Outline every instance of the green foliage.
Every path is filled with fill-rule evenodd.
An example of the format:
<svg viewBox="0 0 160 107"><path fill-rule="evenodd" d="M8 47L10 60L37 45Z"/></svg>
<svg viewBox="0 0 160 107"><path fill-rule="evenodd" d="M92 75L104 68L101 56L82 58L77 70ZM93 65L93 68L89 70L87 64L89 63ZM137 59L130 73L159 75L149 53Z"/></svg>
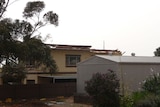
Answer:
<svg viewBox="0 0 160 107"><path fill-rule="evenodd" d="M143 91L133 92L131 96L130 97L133 101L133 105L130 107L160 107L160 76L157 74L153 74L151 77L147 78L142 87ZM126 107L128 107L127 105Z"/></svg>
<svg viewBox="0 0 160 107"><path fill-rule="evenodd" d="M140 100L146 99L145 98L149 93L145 91L139 91L137 92L133 92L131 96L133 100L134 103L138 102Z"/></svg>
<svg viewBox="0 0 160 107"><path fill-rule="evenodd" d="M123 107L133 107L133 102L134 104L133 98L129 95L121 97L120 106Z"/></svg>
<svg viewBox="0 0 160 107"><path fill-rule="evenodd" d="M22 38L28 36L29 34L30 36L33 30L33 26L31 25L32 24L24 20L19 20L17 19L14 21L13 21L12 25L13 23L13 27L12 32L13 30L12 34L15 39L19 38L22 39Z"/></svg>
<svg viewBox="0 0 160 107"><path fill-rule="evenodd" d="M137 104L138 106L141 102L141 101L145 99L148 94L148 92L144 91L136 91L138 92L134 92L130 95L126 95L122 97L121 98L121 107L137 107Z"/></svg>
<svg viewBox="0 0 160 107"><path fill-rule="evenodd" d="M121 107L160 107L160 78L159 74L153 74L153 75L147 78L143 84L142 87L143 90L141 91L135 92L134 91L131 95L122 97L121 100Z"/></svg>
<svg viewBox="0 0 160 107"><path fill-rule="evenodd" d="M6 41L4 42L8 41L12 41L14 40L19 41L16 39L21 38L22 38L28 35L30 35L33 30L33 26L28 22L23 20L21 21L17 19L18 20L13 20L9 18L4 18L4 19L0 21L0 32L1 30L0 35L0 41Z"/></svg>
<svg viewBox="0 0 160 107"><path fill-rule="evenodd" d="M3 67L3 78L5 83L12 80L15 81L19 81L26 77L20 74L24 74L25 69L22 69L22 67L19 67L19 63L24 63L23 68L28 62L32 61L36 64L35 65L34 67L38 67L42 65L44 65L46 70L50 72L52 75L57 69L57 67L55 62L52 58L51 53L51 49L40 40L41 35L40 34L36 35L34 34L42 27L43 27L49 23L57 26L58 20L58 16L57 14L50 11L45 14L44 13L43 19L45 20L40 20L40 13L44 10L45 6L44 2L40 1L28 2L24 10L23 15L26 18L25 20L17 20L19 19L14 20L7 18L2 19L2 16L4 12L5 12L9 2L9 0L2 0L0 3L0 14L0 19L1 17L0 24L0 63L5 62L4 66ZM32 23L26 19L32 19L36 16L37 20L31 20L35 23ZM17 65L15 66L17 67L10 66L13 64ZM17 80L17 79L19 75L20 80Z"/></svg>
<svg viewBox="0 0 160 107"><path fill-rule="evenodd" d="M25 18L32 17L35 15L37 15L43 10L45 6L44 2L39 1L36 1L32 2L28 2L24 10L23 15Z"/></svg>
<svg viewBox="0 0 160 107"><path fill-rule="evenodd" d="M148 78L147 78L142 87L142 88L144 91L145 92L141 93L138 94L142 94L140 99L140 96L139 98L136 102L135 100L135 107L160 107L160 78L159 74L153 74L153 75Z"/></svg>
<svg viewBox="0 0 160 107"><path fill-rule="evenodd" d="M146 91L137 91L139 92L134 92L130 95L122 97L121 100L121 107L160 107L160 97L152 93L150 93Z"/></svg>
<svg viewBox="0 0 160 107"><path fill-rule="evenodd" d="M98 73L94 74L93 74L92 78L88 81L87 80L85 89L88 94L92 97L93 101L93 105L96 107L119 107L119 80L117 78L116 74L112 71L111 70L105 74Z"/></svg>
<svg viewBox="0 0 160 107"><path fill-rule="evenodd" d="M11 19L6 18L6 19L1 20L0 23L0 32L1 30L0 35L0 50L3 50L1 51L0 52L0 63L5 60L7 64L9 60L10 61L15 62L15 60L17 57L17 52L18 54L17 48L19 44L17 40L14 39L13 31L14 33L13 28L14 24L13 24Z"/></svg>
<svg viewBox="0 0 160 107"><path fill-rule="evenodd" d="M160 47L159 47L155 50L157 51L154 51L155 56L160 56Z"/></svg>
<svg viewBox="0 0 160 107"><path fill-rule="evenodd" d="M21 44L23 45L23 49L25 50L23 53L22 59L19 59L25 62L26 63L30 61L30 60L34 62L36 62L36 64L37 66L41 64L43 61L46 55L46 49L45 44L43 44L41 40L35 38L31 38L27 41L25 41Z"/></svg>
<svg viewBox="0 0 160 107"><path fill-rule="evenodd" d="M40 39L32 38L30 38L30 39L23 42L21 46L23 47L20 47L24 49L22 57L19 57L22 62L23 60L23 63L26 63L31 61L34 62L34 67L38 67L43 64L44 66L45 64L45 68L44 69L49 71L52 75L56 70L57 72L57 68L56 64L51 55L51 51L50 47L43 43L42 42Z"/></svg>
<svg viewBox="0 0 160 107"><path fill-rule="evenodd" d="M146 79L146 80L142 87L143 89L143 90L147 91L156 95L160 95L160 76L156 74L152 74L154 75L150 77Z"/></svg>
<svg viewBox="0 0 160 107"><path fill-rule="evenodd" d="M43 16L43 20L39 20L41 19L40 16L41 16L40 14L43 10L45 7L45 5L43 1L36 1L32 2L28 2L23 12L23 16L27 19L29 18L33 21L34 25L33 24L34 28L32 32L32 36L33 34L33 33L42 27L48 24L48 23L53 25L58 26L58 16L55 12L54 14L53 11L49 11L44 14ZM34 18L37 18L37 20L34 20Z"/></svg>
<svg viewBox="0 0 160 107"><path fill-rule="evenodd" d="M4 67L3 65L2 74L3 83L6 84L12 83L13 84L21 84L23 79L27 76L26 75L25 68L23 66L19 65L9 66L10 65L5 65Z"/></svg>
<svg viewBox="0 0 160 107"><path fill-rule="evenodd" d="M141 96L141 98L140 98L134 102L134 103L133 107L159 107L160 106L159 103L160 105L160 100L159 96L157 96L154 94L146 92L145 96ZM141 94L140 92L139 94Z"/></svg>
<svg viewBox="0 0 160 107"><path fill-rule="evenodd" d="M57 26L58 24L58 16L55 12L54 14L53 11L48 11L50 12L45 13L43 17L45 21L46 20L48 22Z"/></svg>

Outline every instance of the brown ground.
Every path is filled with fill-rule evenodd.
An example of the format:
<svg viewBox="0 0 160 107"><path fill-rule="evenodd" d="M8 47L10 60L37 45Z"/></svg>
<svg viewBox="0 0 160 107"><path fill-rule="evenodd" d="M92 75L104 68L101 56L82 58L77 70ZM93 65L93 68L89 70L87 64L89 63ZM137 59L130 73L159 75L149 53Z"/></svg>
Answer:
<svg viewBox="0 0 160 107"><path fill-rule="evenodd" d="M44 99L46 98L41 99L27 100L21 100L9 102L5 103L7 102L2 102L0 103L0 107L93 107L90 105L82 104L78 104L73 102L73 97L66 98L60 97L61 98L51 99Z"/></svg>

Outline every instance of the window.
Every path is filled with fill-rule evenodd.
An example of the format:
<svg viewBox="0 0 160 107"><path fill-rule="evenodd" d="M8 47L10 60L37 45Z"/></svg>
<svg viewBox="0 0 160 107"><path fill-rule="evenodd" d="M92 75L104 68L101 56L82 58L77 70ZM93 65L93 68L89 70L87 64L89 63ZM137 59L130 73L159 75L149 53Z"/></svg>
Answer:
<svg viewBox="0 0 160 107"><path fill-rule="evenodd" d="M75 67L78 62L80 62L80 55L66 55L66 66L69 67Z"/></svg>

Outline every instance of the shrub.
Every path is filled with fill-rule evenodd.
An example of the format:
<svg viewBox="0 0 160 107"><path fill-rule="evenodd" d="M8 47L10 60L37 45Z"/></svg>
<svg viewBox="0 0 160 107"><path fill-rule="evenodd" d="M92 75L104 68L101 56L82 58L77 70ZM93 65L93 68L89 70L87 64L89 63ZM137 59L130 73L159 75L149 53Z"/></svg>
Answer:
<svg viewBox="0 0 160 107"><path fill-rule="evenodd" d="M134 100L134 106L132 107L160 107L160 76L157 74L153 74L151 77L147 78L142 87L143 91L134 93L133 94L132 96Z"/></svg>
<svg viewBox="0 0 160 107"><path fill-rule="evenodd" d="M143 89L143 90L147 91L156 95L160 95L160 76L157 74L152 74L154 75L150 77L146 79L146 80L142 87Z"/></svg>
<svg viewBox="0 0 160 107"><path fill-rule="evenodd" d="M131 96L133 100L133 102L134 104L141 100L145 99L145 98L149 93L145 91L139 91L137 92L133 92Z"/></svg>
<svg viewBox="0 0 160 107"><path fill-rule="evenodd" d="M133 107L133 100L132 96L128 95L121 97L121 99L120 106L123 107Z"/></svg>
<svg viewBox="0 0 160 107"><path fill-rule="evenodd" d="M13 66L5 65L4 67L3 65L2 72L2 76L3 84L10 84L8 83L17 84L21 84L23 79L27 76L26 75L25 68L24 67L19 65L15 66Z"/></svg>
<svg viewBox="0 0 160 107"><path fill-rule="evenodd" d="M119 107L120 103L118 102L120 101L119 98L119 80L118 80L116 75L112 70L108 70L110 71L105 74L98 73L94 74L93 74L92 78L88 81L86 81L86 85L85 89L88 94L92 97L93 102L93 106L96 107Z"/></svg>
<svg viewBox="0 0 160 107"><path fill-rule="evenodd" d="M160 98L151 93L148 93L143 99L143 97L135 102L133 107L160 107L158 105L159 99Z"/></svg>

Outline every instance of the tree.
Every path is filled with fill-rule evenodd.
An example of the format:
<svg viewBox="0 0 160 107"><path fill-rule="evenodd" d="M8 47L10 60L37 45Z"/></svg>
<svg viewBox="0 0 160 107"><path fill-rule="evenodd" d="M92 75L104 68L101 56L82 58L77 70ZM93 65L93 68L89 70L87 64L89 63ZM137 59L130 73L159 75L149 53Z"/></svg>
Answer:
<svg viewBox="0 0 160 107"><path fill-rule="evenodd" d="M12 4L16 2L17 1L19 0L15 0L11 2L9 1L11 0L0 0L0 19L3 19L3 16L6 11L7 11L7 7Z"/></svg>
<svg viewBox="0 0 160 107"><path fill-rule="evenodd" d="M40 16L41 16L41 13L45 7L45 6L44 2L40 1L36 1L32 2L28 2L25 8L24 7L23 16L24 18L29 20L29 18L31 22L32 20L33 24L34 22L32 31L28 36L27 34L28 38L35 37L33 36L38 37L41 35L36 35L36 36L33 34L41 28L47 25L48 24L52 24L56 26L58 26L58 15L52 11L49 11L44 14L42 20Z"/></svg>
<svg viewBox="0 0 160 107"><path fill-rule="evenodd" d="M30 38L29 40L22 43L21 48L23 48L24 51L21 53L24 55L20 56L22 55L19 56L19 60L26 65L27 63L32 61L34 63L34 67L36 68L42 65L44 65L44 70L47 70L51 73L49 74L53 74L56 70L57 72L57 67L55 62L51 56L51 51L50 47L43 43L42 42L41 40L34 38Z"/></svg>
<svg viewBox="0 0 160 107"><path fill-rule="evenodd" d="M24 79L26 76L26 74L24 66L18 65L13 66L5 65L2 70L3 71L2 74L3 83L6 84L21 84Z"/></svg>
<svg viewBox="0 0 160 107"><path fill-rule="evenodd" d="M25 19L29 19L33 21L34 25L33 23L32 26L30 26L31 29L29 33L23 37L23 46L25 46L26 51L24 52L27 52L23 54L25 54L25 59L22 60L24 61L31 60L37 63L34 63L38 66L42 64L45 65L46 69L48 69L52 75L57 69L57 67L54 60L52 58L50 54L51 51L49 47L42 42L42 40L38 39L42 37L41 36L40 34L36 35L35 34L39 29L47 25L47 24L51 24L57 26L58 26L58 15L52 11L49 11L44 14L42 20L40 20L41 13L45 7L45 6L44 2L40 1L36 1L32 2L28 2L23 12L23 16Z"/></svg>
<svg viewBox="0 0 160 107"><path fill-rule="evenodd" d="M158 47L154 53L155 56L160 56L160 46L159 49Z"/></svg>
<svg viewBox="0 0 160 107"><path fill-rule="evenodd" d="M0 35L0 50L3 50L1 51L0 52L0 64L3 60L4 62L5 60L6 64L9 64L9 62L13 62L11 63L15 62L17 51L17 46L19 45L17 40L15 40L13 33L14 32L13 29L14 24L12 23L11 19L6 18L6 19L1 20L0 23L0 32L1 30Z"/></svg>
<svg viewBox="0 0 160 107"><path fill-rule="evenodd" d="M85 89L88 94L92 97L93 101L93 106L96 107L119 107L119 80L118 80L116 75L112 70L108 70L110 71L105 74L98 73L94 74L93 74L92 78L88 81L87 80Z"/></svg>
<svg viewBox="0 0 160 107"><path fill-rule="evenodd" d="M37 33L39 29L47 25L47 24L51 24L57 26L58 26L58 16L57 14L52 12L53 11L46 12L43 16L42 20L40 20L40 14L45 7L45 6L44 2L40 1L36 1L32 2L28 2L25 8L24 9L23 15L25 19L23 20L13 20L9 18L5 18L0 21L0 50L4 50L0 52L0 63L5 62L5 67L4 65L2 70L3 74L6 74L2 77L6 82L7 77L6 75L8 74L8 76L14 76L6 72L12 72L15 76L15 72L21 78L17 71L23 71L19 65L20 64L24 66L30 61L34 61L35 67L39 67L40 65L44 65L44 68L50 72L52 75L57 69L57 67L55 62L52 58L50 53L51 51L50 47L45 44L42 42L40 32L38 35ZM0 6L1 7L3 7L3 9L6 9L8 5L9 0L8 0L7 5L5 1L2 0ZM2 16L4 12L6 11L0 11L0 12ZM34 22L29 22L32 20Z"/></svg>
<svg viewBox="0 0 160 107"><path fill-rule="evenodd" d="M0 3L0 19L1 19L6 10L7 6L8 8L9 2L11 0L1 0Z"/></svg>

